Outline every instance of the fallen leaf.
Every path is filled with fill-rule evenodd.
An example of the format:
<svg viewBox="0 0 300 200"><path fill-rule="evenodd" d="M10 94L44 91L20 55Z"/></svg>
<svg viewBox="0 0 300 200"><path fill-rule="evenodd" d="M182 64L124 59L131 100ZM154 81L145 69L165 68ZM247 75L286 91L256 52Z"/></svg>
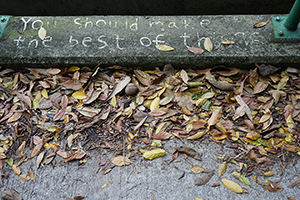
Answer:
<svg viewBox="0 0 300 200"><path fill-rule="evenodd" d="M243 183L247 185L251 185L249 179L244 175L239 172L235 172L237 171L233 172L232 171L232 175Z"/></svg>
<svg viewBox="0 0 300 200"><path fill-rule="evenodd" d="M177 150L181 153L184 153L193 158L197 160L201 160L201 155L193 149L188 147L180 146L181 147L177 147L176 150Z"/></svg>
<svg viewBox="0 0 300 200"><path fill-rule="evenodd" d="M31 167L30 168L28 172L28 174L32 181L34 178L34 173Z"/></svg>
<svg viewBox="0 0 300 200"><path fill-rule="evenodd" d="M129 76L127 76L117 84L112 92L106 100L107 101L109 101L112 97L116 95L120 92L130 83L131 79Z"/></svg>
<svg viewBox="0 0 300 200"><path fill-rule="evenodd" d="M264 172L263 174L265 177L269 177L274 175L274 172L270 171L266 171L268 172Z"/></svg>
<svg viewBox="0 0 300 200"><path fill-rule="evenodd" d="M206 37L204 43L204 47L207 51L211 52L213 48L213 45L209 37Z"/></svg>
<svg viewBox="0 0 300 200"><path fill-rule="evenodd" d="M194 173L196 174L201 173L206 170L201 166L197 165L193 165L195 166L192 166L190 170Z"/></svg>
<svg viewBox="0 0 300 200"><path fill-rule="evenodd" d="M77 159L78 160L83 158L86 154L85 152L81 151L76 151L76 152L69 156L65 161L66 162L67 162Z"/></svg>
<svg viewBox="0 0 300 200"><path fill-rule="evenodd" d="M192 140L198 139L202 137L205 133L204 131L199 131L201 132L198 132L195 134L191 136L187 137L187 139Z"/></svg>
<svg viewBox="0 0 300 200"><path fill-rule="evenodd" d="M210 180L214 173L214 172L215 171L211 170L209 172L205 174L202 178L198 177L194 178L194 184L199 186L204 185Z"/></svg>
<svg viewBox="0 0 300 200"><path fill-rule="evenodd" d="M224 45L228 45L236 43L233 41L226 40L228 41L222 41L220 42Z"/></svg>
<svg viewBox="0 0 300 200"><path fill-rule="evenodd" d="M13 114L7 121L7 123L15 122L15 121L19 120L22 115L22 112L17 112Z"/></svg>
<svg viewBox="0 0 300 200"><path fill-rule="evenodd" d="M163 51L173 51L174 49L175 48L165 45L157 45L155 46L158 50Z"/></svg>
<svg viewBox="0 0 300 200"><path fill-rule="evenodd" d="M24 181L29 181L31 179L27 174L23 174L19 176L21 177L20 178Z"/></svg>
<svg viewBox="0 0 300 200"><path fill-rule="evenodd" d="M159 104L160 102L160 98L158 97L156 97L152 102L150 106L150 111L158 110L160 106Z"/></svg>
<svg viewBox="0 0 300 200"><path fill-rule="evenodd" d="M61 71L60 69L56 68L49 68L45 70L50 74L53 75L59 74Z"/></svg>
<svg viewBox="0 0 300 200"><path fill-rule="evenodd" d="M236 193L242 193L243 191L242 187L236 183L230 180L226 179L221 179L221 180L224 185L225 186L232 191Z"/></svg>
<svg viewBox="0 0 300 200"><path fill-rule="evenodd" d="M259 81L256 85L253 90L253 94L257 94L263 92L266 88L267 90L268 84L261 81Z"/></svg>
<svg viewBox="0 0 300 200"><path fill-rule="evenodd" d="M266 182L262 183L262 186L267 190L271 192L278 193L276 192L280 192L284 189L281 185L277 185L276 182L271 183L269 182Z"/></svg>
<svg viewBox="0 0 300 200"><path fill-rule="evenodd" d="M37 156L36 167L39 168L42 161L44 157L45 153L45 151L42 152Z"/></svg>
<svg viewBox="0 0 300 200"><path fill-rule="evenodd" d="M209 120L208 121L208 125L211 126L212 126L219 122L219 120L222 116L222 107L218 107L218 108L214 110Z"/></svg>
<svg viewBox="0 0 300 200"><path fill-rule="evenodd" d="M300 185L300 177L299 177L293 181L293 182L287 187L292 188L296 186Z"/></svg>
<svg viewBox="0 0 300 200"><path fill-rule="evenodd" d="M180 76L185 84L189 84L188 83L189 78L187 72L185 70L181 70L180 72Z"/></svg>
<svg viewBox="0 0 300 200"><path fill-rule="evenodd" d="M163 110L157 109L159 110L154 110L148 113L154 117L162 116L163 115L167 113L168 112L166 112Z"/></svg>
<svg viewBox="0 0 300 200"><path fill-rule="evenodd" d="M45 29L42 27L41 26L38 32L38 35L41 40L44 40L46 36L46 32L47 33Z"/></svg>
<svg viewBox="0 0 300 200"><path fill-rule="evenodd" d="M111 161L114 165L119 166L123 166L132 164L131 163L131 162L127 157L121 156L117 156L113 158L112 157Z"/></svg>
<svg viewBox="0 0 300 200"><path fill-rule="evenodd" d="M72 98L73 97L80 100L84 99L88 96L83 92L79 91L75 92L72 94Z"/></svg>
<svg viewBox="0 0 300 200"><path fill-rule="evenodd" d="M21 174L21 170L20 167L16 166L17 165L12 165L12 168L15 174L20 175Z"/></svg>
<svg viewBox="0 0 300 200"><path fill-rule="evenodd" d="M188 50L193 53L196 54L201 54L205 51L201 48L195 47L188 47Z"/></svg>
<svg viewBox="0 0 300 200"><path fill-rule="evenodd" d="M5 190L1 192L1 196L3 200L22 200L22 197L16 190L12 189L8 189L6 190Z"/></svg>
<svg viewBox="0 0 300 200"><path fill-rule="evenodd" d="M253 27L256 28L260 28L265 26L269 23L267 22L258 22L254 24Z"/></svg>
<svg viewBox="0 0 300 200"><path fill-rule="evenodd" d="M165 150L157 148L158 149L152 149L154 150L147 151L143 153L143 157L150 160L158 158L164 156L164 155L166 152Z"/></svg>
<svg viewBox="0 0 300 200"><path fill-rule="evenodd" d="M226 172L227 166L227 162L222 162L218 169L218 176L220 177Z"/></svg>
<svg viewBox="0 0 300 200"><path fill-rule="evenodd" d="M177 149L172 155L172 159L170 160L168 164L169 164L177 158L178 158L179 153L178 153Z"/></svg>
<svg viewBox="0 0 300 200"><path fill-rule="evenodd" d="M156 134L151 137L152 139L161 140L166 140L172 137L172 134L168 132L161 132Z"/></svg>

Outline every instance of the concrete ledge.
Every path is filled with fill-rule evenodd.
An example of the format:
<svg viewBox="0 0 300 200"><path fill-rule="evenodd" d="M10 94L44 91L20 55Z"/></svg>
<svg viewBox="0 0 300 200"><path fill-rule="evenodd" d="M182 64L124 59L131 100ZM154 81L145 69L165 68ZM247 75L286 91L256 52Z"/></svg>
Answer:
<svg viewBox="0 0 300 200"><path fill-rule="evenodd" d="M223 16L152 16L148 17L138 16L83 16L61 17L11 17L3 35L0 39L0 65L18 66L23 65L53 66L58 65L92 65L101 64L106 65L117 64L125 66L154 66L168 63L182 67L206 67L221 64L229 66L249 66L256 62L261 63L268 63L276 65L283 65L300 66L300 43L273 42L273 30L269 15L225 15ZM206 36L210 38L214 46L211 52L206 51L201 54L194 54L188 51L188 47L199 47L204 49L204 40ZM155 46L162 44L172 46L175 50L167 52L158 50ZM253 28L253 24L267 20L269 24L262 28ZM37 35L41 26L47 31L44 41ZM236 41L233 45L225 46L220 43L226 40Z"/></svg>

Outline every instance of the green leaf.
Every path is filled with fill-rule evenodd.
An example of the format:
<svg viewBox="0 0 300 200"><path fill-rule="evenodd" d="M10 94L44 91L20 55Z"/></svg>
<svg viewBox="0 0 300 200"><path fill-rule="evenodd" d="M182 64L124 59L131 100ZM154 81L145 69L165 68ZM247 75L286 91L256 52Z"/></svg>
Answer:
<svg viewBox="0 0 300 200"><path fill-rule="evenodd" d="M239 172L235 172L237 171L233 172L232 171L232 175L243 183L247 185L251 185L249 179L244 175Z"/></svg>

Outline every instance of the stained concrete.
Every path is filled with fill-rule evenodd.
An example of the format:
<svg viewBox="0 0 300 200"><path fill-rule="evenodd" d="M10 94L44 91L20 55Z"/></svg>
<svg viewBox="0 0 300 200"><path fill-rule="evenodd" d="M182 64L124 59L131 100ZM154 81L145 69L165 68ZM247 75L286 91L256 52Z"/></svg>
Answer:
<svg viewBox="0 0 300 200"><path fill-rule="evenodd" d="M64 200L68 197L80 196L84 196L86 200L109 200L126 199L130 200L137 199L139 200L150 199L152 195L154 200L193 199L196 197L206 200L217 200L224 199L237 200L256 199L271 200L278 200L287 199L287 196L298 199L300 195L299 187L290 188L286 187L299 176L300 163L298 162L294 167L290 161L283 172L280 177L284 164L278 159L274 166L266 166L276 174L268 179L272 182L279 181L278 184L284 187L284 190L278 193L267 192L263 187L254 182L251 176L249 178L251 186L247 186L236 179L231 175L232 172L239 170L238 166L232 163L228 164L226 173L222 177L236 182L249 191L249 194L236 194L225 187L218 178L217 173L218 167L222 161L217 157L235 155L232 149L226 148L222 151L221 146L215 143L205 140L200 143L187 141L183 145L177 138L166 142L164 149L168 152L162 157L151 161L143 159L139 154L131 158L132 164L128 166L118 167L113 168L110 173L103 175L103 172L113 164L109 163L105 166L99 166L100 160L109 160L116 155L103 149L99 149L86 151L89 157L88 161L84 164L78 166L78 161L68 163L64 163L59 157L56 157L57 164L54 168L48 164L40 169L35 168L35 159L32 159L20 166L23 173L27 172L31 166L35 174L34 180L25 182L12 172L11 167L5 167L5 172L9 174L9 179L2 179L3 185L0 189L2 191L9 188L14 189L20 193L24 200L38 200L47 199ZM182 154L175 161L168 165L176 146L182 145L188 146L203 154L202 161L195 160L191 158L185 160ZM201 165L205 168L215 170L215 173L209 182L202 186L194 186L194 177L201 177L205 174L193 174L190 170L192 165ZM267 178L263 177L260 170L255 170L254 175L258 175L259 179L264 182ZM219 183L220 187L210 187L215 183ZM179 180L184 170L186 175ZM108 187L102 188L106 183ZM63 166L59 166L62 162Z"/></svg>
<svg viewBox="0 0 300 200"><path fill-rule="evenodd" d="M299 41L289 42L275 41L270 15L237 15L211 16L200 15L202 16L151 16L147 17L139 16L83 16L61 17L11 17L9 23L0 41L0 65L19 66L35 65L40 66L81 65L111 65L116 64L126 66L157 66L170 63L177 67L207 67L222 64L229 66L253 66L254 62L263 63L268 63L281 66L286 65L297 66L300 62L299 50L300 46ZM210 52L206 51L202 54L194 54L188 51L188 47L198 47L204 49L204 41L207 36L211 39L214 49ZM173 47L174 51L159 51L155 45L167 45ZM38 33L41 26L48 32L44 39L39 38ZM269 22L264 28L253 28L253 24L258 22ZM220 43L226 40L235 41L234 45L225 46Z"/></svg>

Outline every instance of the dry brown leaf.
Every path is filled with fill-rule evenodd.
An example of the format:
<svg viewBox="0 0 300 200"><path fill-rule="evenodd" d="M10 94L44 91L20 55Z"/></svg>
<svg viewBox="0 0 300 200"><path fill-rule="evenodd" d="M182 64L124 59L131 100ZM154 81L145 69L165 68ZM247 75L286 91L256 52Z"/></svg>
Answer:
<svg viewBox="0 0 300 200"><path fill-rule="evenodd" d="M194 178L194 184L199 186L204 185L210 180L214 173L214 171L212 170L210 171L201 178L199 177Z"/></svg>
<svg viewBox="0 0 300 200"><path fill-rule="evenodd" d="M19 120L22 115L22 112L17 112L13 114L7 121L7 123L9 123L14 122Z"/></svg>
<svg viewBox="0 0 300 200"><path fill-rule="evenodd" d="M215 110L213 112L209 120L208 121L208 125L211 126L212 126L219 122L219 120L222 116L222 107L220 107Z"/></svg>
<svg viewBox="0 0 300 200"><path fill-rule="evenodd" d="M193 53L196 54L201 54L205 51L201 48L195 47L188 47L188 50Z"/></svg>
<svg viewBox="0 0 300 200"><path fill-rule="evenodd" d="M60 69L56 68L48 68L50 69L46 69L46 70L49 74L54 75L58 74L62 71Z"/></svg>
<svg viewBox="0 0 300 200"><path fill-rule="evenodd" d="M160 102L160 97L157 97L151 102L150 107L150 111L158 110L160 106L159 104Z"/></svg>
<svg viewBox="0 0 300 200"><path fill-rule="evenodd" d="M233 118L235 120L240 117L242 117L245 113L248 116L249 120L253 121L252 115L249 107L248 106L241 97L242 96L238 95L235 98L236 100L240 105L241 106L237 108Z"/></svg>
<svg viewBox="0 0 300 200"><path fill-rule="evenodd" d="M259 81L256 85L254 89L253 90L253 94L257 94L264 91L266 88L267 90L268 84L261 81Z"/></svg>
<svg viewBox="0 0 300 200"><path fill-rule="evenodd" d="M72 79L69 80L64 82L63 82L59 85L61 85L67 89L78 90L82 87L82 84L80 80Z"/></svg>
<svg viewBox="0 0 300 200"><path fill-rule="evenodd" d="M296 186L300 185L300 177L299 177L293 181L293 182L287 187L292 188Z"/></svg>
<svg viewBox="0 0 300 200"><path fill-rule="evenodd" d="M192 140L201 138L205 133L204 131L200 131L202 132L197 132L197 133L191 136L187 137L187 139Z"/></svg>
<svg viewBox="0 0 300 200"><path fill-rule="evenodd" d="M82 107L76 107L76 110L81 114L87 117L93 117L98 114L99 114L100 110L101 109L97 109L84 106L80 106Z"/></svg>
<svg viewBox="0 0 300 200"><path fill-rule="evenodd" d="M194 121L189 124L192 124L193 128L192 130L197 130L203 128L204 128L207 123L205 120L201 120L197 121Z"/></svg>
<svg viewBox="0 0 300 200"><path fill-rule="evenodd" d="M226 172L227 166L227 162L222 162L218 169L218 176L220 177Z"/></svg>
<svg viewBox="0 0 300 200"><path fill-rule="evenodd" d="M123 166L132 164L131 163L131 162L127 157L121 156L117 156L113 158L112 157L111 161L114 165L119 166Z"/></svg>
<svg viewBox="0 0 300 200"><path fill-rule="evenodd" d="M152 136L151 138L153 139L162 140L166 140L172 137L172 134L168 132L162 132L158 133Z"/></svg>
<svg viewBox="0 0 300 200"><path fill-rule="evenodd" d="M57 155L65 159L68 157L68 153L64 151L58 150L56 153Z"/></svg>
<svg viewBox="0 0 300 200"><path fill-rule="evenodd" d="M117 84L112 92L106 100L107 101L109 101L112 97L116 95L120 92L130 83L131 79L129 76L124 76L126 77Z"/></svg>
<svg viewBox="0 0 300 200"><path fill-rule="evenodd" d="M158 50L163 51L173 51L174 49L175 48L165 45L157 45L155 46Z"/></svg>
<svg viewBox="0 0 300 200"><path fill-rule="evenodd" d="M184 153L193 158L197 160L200 160L201 162L201 154L200 154L196 151L193 149L188 147L180 146L181 147L177 147L176 150L181 153Z"/></svg>
<svg viewBox="0 0 300 200"><path fill-rule="evenodd" d="M253 27L256 28L260 28L265 26L269 23L267 22L258 22L254 24Z"/></svg>
<svg viewBox="0 0 300 200"><path fill-rule="evenodd" d="M20 178L24 181L29 181L31 179L27 174L23 174L19 176L21 177Z"/></svg>
<svg viewBox="0 0 300 200"><path fill-rule="evenodd" d="M41 141L40 143L35 146L31 154L30 158L32 158L36 156L40 151L43 146L43 142Z"/></svg>
<svg viewBox="0 0 300 200"><path fill-rule="evenodd" d="M246 137L251 140L256 140L262 137L261 136L257 131L253 131L248 133L247 133Z"/></svg>
<svg viewBox="0 0 300 200"><path fill-rule="evenodd" d="M32 181L34 178L34 173L31 167L30 168L28 172L28 174Z"/></svg>
<svg viewBox="0 0 300 200"><path fill-rule="evenodd" d="M262 183L262 186L267 190L271 192L278 193L276 192L280 192L284 189L281 185L277 185L276 182L271 183L269 182L266 182Z"/></svg>
<svg viewBox="0 0 300 200"><path fill-rule="evenodd" d="M16 190L12 189L8 189L6 190L5 190L1 192L1 196L3 200L22 200L22 197Z"/></svg>
<svg viewBox="0 0 300 200"><path fill-rule="evenodd" d="M36 164L36 166L38 169L44 157L45 153L45 151L41 152L37 157Z"/></svg>
<svg viewBox="0 0 300 200"><path fill-rule="evenodd" d="M77 160L81 159L87 154L85 152L81 151L76 151L76 152L69 156L65 161L66 162L68 162L76 159Z"/></svg>
<svg viewBox="0 0 300 200"><path fill-rule="evenodd" d="M187 72L185 70L181 70L180 72L180 76L185 84L188 84L188 80L189 78Z"/></svg>
<svg viewBox="0 0 300 200"><path fill-rule="evenodd" d="M166 112L163 110L157 109L159 110L154 110L148 113L154 117L162 116L163 115L167 113L168 112Z"/></svg>

